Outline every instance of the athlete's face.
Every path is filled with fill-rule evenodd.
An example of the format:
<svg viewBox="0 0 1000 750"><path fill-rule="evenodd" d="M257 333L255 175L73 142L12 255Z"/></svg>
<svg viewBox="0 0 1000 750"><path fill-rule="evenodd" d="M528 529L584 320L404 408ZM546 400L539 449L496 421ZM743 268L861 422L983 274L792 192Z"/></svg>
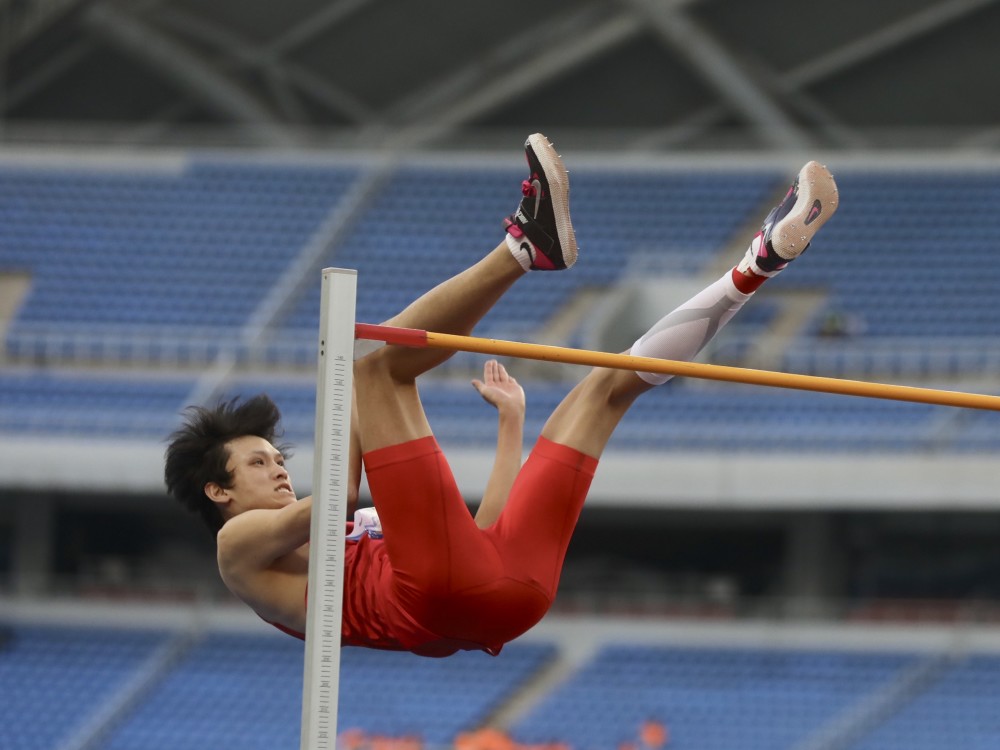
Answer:
<svg viewBox="0 0 1000 750"><path fill-rule="evenodd" d="M243 436L227 443L229 454L227 469L232 477L231 488L215 490L229 506L231 515L247 510L260 508L267 509L279 508L297 501L286 466L284 457L268 440L255 436Z"/></svg>

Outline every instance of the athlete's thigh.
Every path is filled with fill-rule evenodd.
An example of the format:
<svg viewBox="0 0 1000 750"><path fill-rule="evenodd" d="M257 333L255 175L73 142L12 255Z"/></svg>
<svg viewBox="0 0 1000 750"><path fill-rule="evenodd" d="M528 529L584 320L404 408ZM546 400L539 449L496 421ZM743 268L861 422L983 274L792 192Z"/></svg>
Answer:
<svg viewBox="0 0 1000 750"><path fill-rule="evenodd" d="M515 482L506 505L490 532L494 534L509 577L530 583L554 597L567 549L592 481L598 463L596 459L567 446L558 444L540 437Z"/></svg>
<svg viewBox="0 0 1000 750"><path fill-rule="evenodd" d="M489 582L502 574L503 566L494 544L476 525L443 454L432 436L365 453L364 458L369 487L383 528L386 548L393 568L394 578L414 595L444 596Z"/></svg>
<svg viewBox="0 0 1000 750"><path fill-rule="evenodd" d="M423 409L415 381L400 382L391 376L386 362L380 350L357 361L354 366L354 384L361 451L367 452L429 436L432 432Z"/></svg>
<svg viewBox="0 0 1000 750"><path fill-rule="evenodd" d="M541 434L552 442L572 448L598 459L621 419L638 396L653 387L640 379L634 372L599 368L595 368L571 390L546 421Z"/></svg>

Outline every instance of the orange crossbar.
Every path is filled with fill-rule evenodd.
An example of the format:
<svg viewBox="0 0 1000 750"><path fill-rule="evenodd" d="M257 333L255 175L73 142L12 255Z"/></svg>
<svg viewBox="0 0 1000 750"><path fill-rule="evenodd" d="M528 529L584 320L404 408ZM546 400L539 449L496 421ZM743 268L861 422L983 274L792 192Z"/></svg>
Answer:
<svg viewBox="0 0 1000 750"><path fill-rule="evenodd" d="M367 324L356 324L356 337L411 347L427 347L570 364L629 370L782 388L986 410L1000 411L1000 396L979 394L807 375L643 357L554 346L431 332L417 329L397 328Z"/></svg>

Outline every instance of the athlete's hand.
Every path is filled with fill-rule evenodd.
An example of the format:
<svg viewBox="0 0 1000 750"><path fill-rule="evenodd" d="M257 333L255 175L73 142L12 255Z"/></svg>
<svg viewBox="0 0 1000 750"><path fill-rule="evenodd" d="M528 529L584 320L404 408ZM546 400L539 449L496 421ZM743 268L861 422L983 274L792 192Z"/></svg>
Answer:
<svg viewBox="0 0 1000 750"><path fill-rule="evenodd" d="M472 384L487 403L491 404L502 413L512 413L524 416L525 411L525 395L523 390L514 378L508 374L504 366L495 359L491 359L484 364L483 380L473 379Z"/></svg>
<svg viewBox="0 0 1000 750"><path fill-rule="evenodd" d="M494 465L485 488L482 501L475 515L475 523L480 528L487 528L494 524L503 510L522 465L525 413L525 395L523 389L497 360L488 360L483 367L483 380L473 379L472 384L487 403L493 404L498 409L497 444Z"/></svg>

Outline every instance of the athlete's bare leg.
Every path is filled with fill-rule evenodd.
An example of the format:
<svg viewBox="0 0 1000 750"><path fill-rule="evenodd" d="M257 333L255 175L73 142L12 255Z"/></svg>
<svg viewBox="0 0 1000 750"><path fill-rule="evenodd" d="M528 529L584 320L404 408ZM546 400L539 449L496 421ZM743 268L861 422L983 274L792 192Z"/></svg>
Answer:
<svg viewBox="0 0 1000 750"><path fill-rule="evenodd" d="M629 353L634 355L689 362L736 313L766 279L779 273L805 250L814 235L836 210L838 199L836 184L828 171L815 161L804 166L783 200L767 217L760 233L754 237L744 259L730 272L658 322L634 344ZM618 423L638 396L650 388L669 380L668 376L596 368L578 384L555 410L543 428L542 435L548 439L569 446L595 458L600 456Z"/></svg>
<svg viewBox="0 0 1000 750"><path fill-rule="evenodd" d="M530 172L522 187L524 197L517 211L504 221L509 236L484 258L463 272L430 290L385 324L455 334L467 334L515 282L529 270L558 270L572 266L577 254L576 242L569 216L569 185L565 169L551 144L541 134L533 134L526 143L525 149ZM452 353L444 350L385 346L355 363L355 386L361 445L364 452L432 435L417 392L416 378L446 360Z"/></svg>
<svg viewBox="0 0 1000 750"><path fill-rule="evenodd" d="M446 350L385 346L355 362L355 385L361 442L364 452L432 435L417 392L416 377L447 360L452 353ZM504 245L500 245L478 263L434 288L384 324L388 325L466 335L503 295L525 272Z"/></svg>
<svg viewBox="0 0 1000 750"><path fill-rule="evenodd" d="M394 317L385 321L385 325L419 329L451 334L468 335L482 318L525 272L514 258L504 242L476 264L427 292ZM398 380L412 380L447 360L454 352L442 349L413 349L388 345L384 350L391 371Z"/></svg>

